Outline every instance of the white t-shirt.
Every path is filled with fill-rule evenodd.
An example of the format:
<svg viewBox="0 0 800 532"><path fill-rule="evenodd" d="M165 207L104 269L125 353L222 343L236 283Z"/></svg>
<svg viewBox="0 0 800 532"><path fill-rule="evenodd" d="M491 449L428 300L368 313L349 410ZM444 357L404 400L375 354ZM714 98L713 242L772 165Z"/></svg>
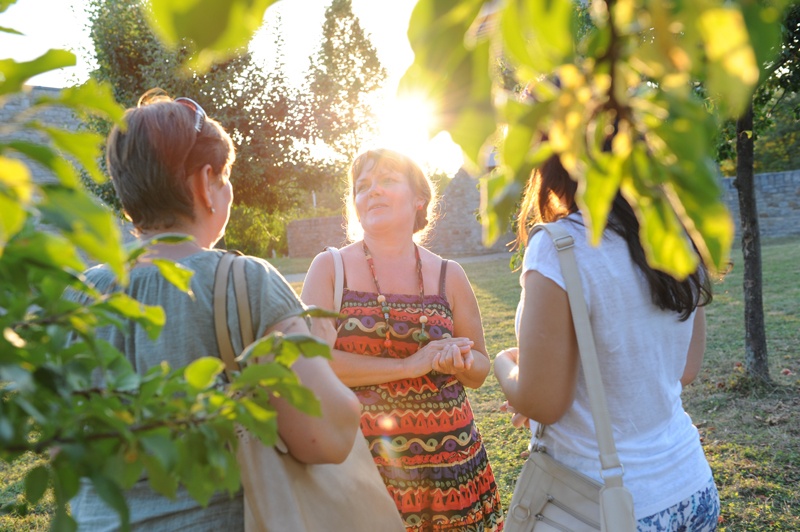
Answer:
<svg viewBox="0 0 800 532"><path fill-rule="evenodd" d="M575 239L575 252L594 335L617 450L625 471L624 482L633 494L637 519L649 516L684 500L706 485L712 474L703 451L697 431L682 406L680 379L684 369L693 326L693 316L681 323L677 312L660 310L652 301L648 286L641 272L631 259L625 241L615 233L607 229L600 245L594 248L589 244L578 213L560 222ZM552 457L600 481L598 450L584 376L580 370L574 403L560 420L546 429L542 441ZM533 269L565 289L556 249L549 235L543 230L533 236L525 253L520 281L524 289L524 276ZM517 335L524 297L524 293L517 311Z"/></svg>

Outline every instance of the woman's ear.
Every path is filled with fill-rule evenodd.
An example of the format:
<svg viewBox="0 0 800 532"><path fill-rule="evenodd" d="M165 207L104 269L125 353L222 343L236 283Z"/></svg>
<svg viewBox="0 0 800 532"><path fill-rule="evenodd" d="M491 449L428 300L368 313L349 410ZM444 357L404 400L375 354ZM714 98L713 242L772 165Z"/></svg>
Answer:
<svg viewBox="0 0 800 532"><path fill-rule="evenodd" d="M214 213L213 197L212 193L213 187L216 181L216 177L210 164L206 164L195 172L192 176L193 191L195 200L198 206Z"/></svg>

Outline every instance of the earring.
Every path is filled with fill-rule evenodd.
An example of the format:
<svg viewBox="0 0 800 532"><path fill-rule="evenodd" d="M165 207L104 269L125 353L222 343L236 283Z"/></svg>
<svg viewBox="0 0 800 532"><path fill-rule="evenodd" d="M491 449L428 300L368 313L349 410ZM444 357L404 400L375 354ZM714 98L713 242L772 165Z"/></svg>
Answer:
<svg viewBox="0 0 800 532"><path fill-rule="evenodd" d="M212 207L214 206L210 207L210 210L211 214L215 214L215 212L216 212L214 207Z"/></svg>

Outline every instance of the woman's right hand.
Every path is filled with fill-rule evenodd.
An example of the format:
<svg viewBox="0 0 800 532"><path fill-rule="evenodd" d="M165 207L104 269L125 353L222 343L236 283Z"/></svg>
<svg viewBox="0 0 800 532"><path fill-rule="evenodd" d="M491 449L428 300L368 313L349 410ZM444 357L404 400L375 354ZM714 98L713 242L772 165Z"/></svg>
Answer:
<svg viewBox="0 0 800 532"><path fill-rule="evenodd" d="M424 375L433 370L439 371L441 373L454 374L469 369L474 361L471 352L474 342L464 337L456 337L454 338L446 338L429 342L415 353L404 360L411 374L418 376Z"/></svg>

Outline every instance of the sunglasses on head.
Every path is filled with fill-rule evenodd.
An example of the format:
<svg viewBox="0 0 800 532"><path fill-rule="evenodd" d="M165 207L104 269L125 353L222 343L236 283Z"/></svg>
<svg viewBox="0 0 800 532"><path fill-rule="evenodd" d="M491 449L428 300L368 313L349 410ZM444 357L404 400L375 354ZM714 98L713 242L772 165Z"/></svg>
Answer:
<svg viewBox="0 0 800 532"><path fill-rule="evenodd" d="M179 97L174 100L174 102L181 104L194 112L195 116L195 121L194 128L199 134L202 130L202 128L207 116L202 107L192 99L184 97Z"/></svg>

